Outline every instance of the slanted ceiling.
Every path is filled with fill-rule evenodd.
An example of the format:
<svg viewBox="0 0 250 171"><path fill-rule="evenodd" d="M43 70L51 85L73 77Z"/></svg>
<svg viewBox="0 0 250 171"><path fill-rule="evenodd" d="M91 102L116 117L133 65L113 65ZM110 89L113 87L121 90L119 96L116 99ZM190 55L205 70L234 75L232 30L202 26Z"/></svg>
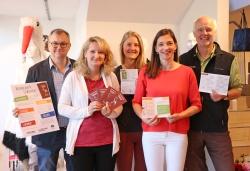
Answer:
<svg viewBox="0 0 250 171"><path fill-rule="evenodd" d="M130 22L153 23L159 23L178 24L194 0L88 0L89 2L87 21L100 21L123 22ZM36 16L40 18L46 19L47 17L44 0L1 0L0 11L0 15L9 16L15 16L19 17L28 16ZM88 1L86 0L47 0L52 20L57 18L64 19L75 18L81 1ZM230 10L235 10L241 8L245 6L250 5L250 0L230 0Z"/></svg>

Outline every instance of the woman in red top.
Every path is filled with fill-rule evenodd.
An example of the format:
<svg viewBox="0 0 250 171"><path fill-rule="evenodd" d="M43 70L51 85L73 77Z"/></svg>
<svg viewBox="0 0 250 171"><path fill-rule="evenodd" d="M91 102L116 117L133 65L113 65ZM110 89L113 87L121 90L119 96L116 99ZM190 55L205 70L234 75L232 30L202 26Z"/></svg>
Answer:
<svg viewBox="0 0 250 171"><path fill-rule="evenodd" d="M133 101L133 107L137 115L142 119L143 135L142 141L143 145L145 160L148 171L161 171L165 170L170 171L183 171L185 161L187 145L187 132L189 128L189 117L195 114L201 110L201 105L199 92L195 76L192 69L178 63L177 64L178 54L177 41L173 32L169 29L161 29L156 35L153 42L151 61L148 65L141 69L137 83L135 95ZM167 118L158 118L156 113L154 117L146 118L142 116L142 97L169 97L169 100L171 117Z"/></svg>

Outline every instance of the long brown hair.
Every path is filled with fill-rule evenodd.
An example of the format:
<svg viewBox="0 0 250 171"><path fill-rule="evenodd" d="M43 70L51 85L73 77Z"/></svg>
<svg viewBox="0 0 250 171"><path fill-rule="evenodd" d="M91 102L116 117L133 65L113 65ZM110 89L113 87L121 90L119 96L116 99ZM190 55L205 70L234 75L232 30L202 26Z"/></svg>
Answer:
<svg viewBox="0 0 250 171"><path fill-rule="evenodd" d="M154 78L160 73L161 69L161 64L159 55L155 50L156 44L157 46L157 42L159 38L160 37L166 35L170 35L176 45L177 48L174 54L174 61L178 62L178 51L177 40L172 30L166 28L159 31L158 32L155 37L153 41L151 57L151 59L147 66L147 68L145 74L150 78Z"/></svg>

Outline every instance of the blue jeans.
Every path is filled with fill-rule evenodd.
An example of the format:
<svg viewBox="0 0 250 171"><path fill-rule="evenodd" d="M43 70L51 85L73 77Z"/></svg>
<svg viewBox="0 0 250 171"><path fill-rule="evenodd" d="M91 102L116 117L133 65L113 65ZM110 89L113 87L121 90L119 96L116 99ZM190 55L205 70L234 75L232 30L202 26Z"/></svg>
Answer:
<svg viewBox="0 0 250 171"><path fill-rule="evenodd" d="M53 148L47 149L41 147L37 147L38 166L39 170L40 171L56 171L57 167L57 163L60 149L65 149L66 139L66 129L65 129L58 131L58 132L55 143L53 145L52 143L52 147ZM72 157L70 157L64 150L64 159L65 157L67 171L73 171L73 164Z"/></svg>

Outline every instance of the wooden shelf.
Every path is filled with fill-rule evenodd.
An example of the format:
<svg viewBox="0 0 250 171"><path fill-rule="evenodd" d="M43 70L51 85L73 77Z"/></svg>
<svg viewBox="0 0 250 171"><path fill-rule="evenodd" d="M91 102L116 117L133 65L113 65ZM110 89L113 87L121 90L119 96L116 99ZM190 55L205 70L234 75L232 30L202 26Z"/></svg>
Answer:
<svg viewBox="0 0 250 171"><path fill-rule="evenodd" d="M229 111L229 123L228 123L230 135L232 142L234 157L235 159L240 157L242 153L246 154L250 154L250 110L246 109L244 110L240 109L242 110L234 111Z"/></svg>
<svg viewBox="0 0 250 171"><path fill-rule="evenodd" d="M232 141L232 144L233 148L236 147L250 147L250 140L246 141Z"/></svg>

